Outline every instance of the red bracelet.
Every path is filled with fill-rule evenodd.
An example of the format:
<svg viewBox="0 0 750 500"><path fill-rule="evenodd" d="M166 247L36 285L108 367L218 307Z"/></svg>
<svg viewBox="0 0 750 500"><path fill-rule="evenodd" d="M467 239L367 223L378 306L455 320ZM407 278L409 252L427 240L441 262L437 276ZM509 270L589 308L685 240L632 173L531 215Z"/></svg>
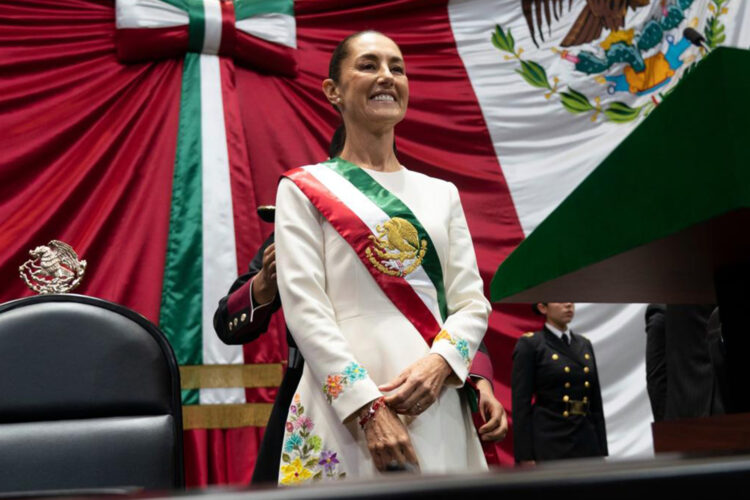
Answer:
<svg viewBox="0 0 750 500"><path fill-rule="evenodd" d="M381 407L385 405L385 398L382 396L372 402L368 411L364 416L360 418L359 423L362 430L364 430L368 422L374 417L377 410Z"/></svg>

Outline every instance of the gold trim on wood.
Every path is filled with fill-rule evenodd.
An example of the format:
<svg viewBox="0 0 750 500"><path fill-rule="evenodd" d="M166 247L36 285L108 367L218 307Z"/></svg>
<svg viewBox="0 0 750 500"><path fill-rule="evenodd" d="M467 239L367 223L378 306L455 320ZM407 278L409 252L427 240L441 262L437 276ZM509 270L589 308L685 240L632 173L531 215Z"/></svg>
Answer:
<svg viewBox="0 0 750 500"><path fill-rule="evenodd" d="M226 429L252 426L257 427L264 427L268 423L272 408L272 403L250 403L246 404L220 404L198 405L182 405L184 430L199 429Z"/></svg>
<svg viewBox="0 0 750 500"><path fill-rule="evenodd" d="M219 388L238 388L279 387L283 376L283 368L281 362L271 364L248 364L226 365L189 365L180 367L181 389Z"/></svg>

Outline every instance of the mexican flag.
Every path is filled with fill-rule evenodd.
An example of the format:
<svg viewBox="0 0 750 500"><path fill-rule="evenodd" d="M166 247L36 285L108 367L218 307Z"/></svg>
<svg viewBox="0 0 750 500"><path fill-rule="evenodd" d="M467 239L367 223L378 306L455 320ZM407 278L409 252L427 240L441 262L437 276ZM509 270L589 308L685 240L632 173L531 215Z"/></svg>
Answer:
<svg viewBox="0 0 750 500"><path fill-rule="evenodd" d="M290 168L322 161L338 119L319 89L333 48L355 30L375 29L393 38L402 49L410 82L410 110L396 131L400 161L408 168L451 181L458 186L486 286L501 261L665 98L688 70L717 45L750 47L750 7L740 0L573 0L351 0L233 0L9 0L0 5L0 277L5 284L0 301L30 294L16 274L29 249L57 238L70 244L90 264L79 292L123 304L159 324L171 341L182 368L188 484L247 483L286 356L283 320L278 314L266 336L244 347L225 347L213 333L212 318L216 305L272 228L254 215L258 206L273 203L279 175ZM650 411L645 390L643 305L580 305L572 328L590 337L598 354L611 457L650 454ZM518 335L540 326L527 305L495 306L486 340L495 368L495 391L508 410L510 406L510 355ZM511 436L497 449L500 463L512 463ZM704 39L704 49L692 44L696 34Z"/></svg>

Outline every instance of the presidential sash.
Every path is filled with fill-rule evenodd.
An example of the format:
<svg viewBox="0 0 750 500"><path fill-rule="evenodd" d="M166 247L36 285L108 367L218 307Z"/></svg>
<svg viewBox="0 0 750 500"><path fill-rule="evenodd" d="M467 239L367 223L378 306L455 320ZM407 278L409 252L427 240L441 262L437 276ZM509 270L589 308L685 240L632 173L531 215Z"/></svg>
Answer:
<svg viewBox="0 0 750 500"><path fill-rule="evenodd" d="M400 199L377 182L363 169L340 158L335 158L320 164L302 167L287 172L283 175L293 181L338 233L348 242L383 292L414 326L430 346L441 331L441 326L447 315L447 309L441 264L431 238L415 215Z"/></svg>

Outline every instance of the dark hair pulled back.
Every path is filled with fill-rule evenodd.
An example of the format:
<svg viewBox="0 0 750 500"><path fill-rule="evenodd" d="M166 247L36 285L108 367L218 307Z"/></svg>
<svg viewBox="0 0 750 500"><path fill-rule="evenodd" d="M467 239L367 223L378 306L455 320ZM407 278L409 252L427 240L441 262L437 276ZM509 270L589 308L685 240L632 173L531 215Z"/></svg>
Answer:
<svg viewBox="0 0 750 500"><path fill-rule="evenodd" d="M343 60L347 58L349 54L348 47L350 41L365 34L372 33L386 36L376 30L363 30L349 35L340 42L334 50L329 63L328 76L335 84L340 84L341 66ZM346 130L343 121L336 129L331 140L328 152L330 158L334 158L340 154L344 147L346 139ZM396 153L395 138L393 148ZM340 112L338 108L334 106L335 109Z"/></svg>

